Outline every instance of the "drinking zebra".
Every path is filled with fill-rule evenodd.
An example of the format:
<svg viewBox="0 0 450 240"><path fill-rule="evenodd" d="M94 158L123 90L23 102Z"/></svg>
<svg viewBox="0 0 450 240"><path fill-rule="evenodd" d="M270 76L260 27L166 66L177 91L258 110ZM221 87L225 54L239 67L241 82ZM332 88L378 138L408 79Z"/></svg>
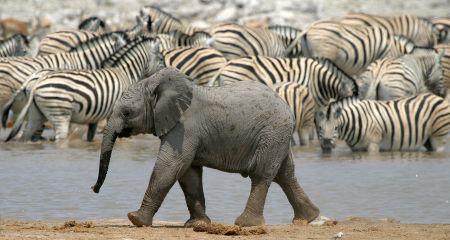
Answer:
<svg viewBox="0 0 450 240"><path fill-rule="evenodd" d="M316 112L315 117L315 121L317 132L321 146L324 152L330 152L335 146L336 139L343 139L353 151L368 151L372 152L383 151L414 151L419 150L423 145L429 151L444 151L446 140L450 127L450 104L442 98L433 94L427 93L399 100L384 101L366 100L359 100L354 97L336 102Z"/></svg>

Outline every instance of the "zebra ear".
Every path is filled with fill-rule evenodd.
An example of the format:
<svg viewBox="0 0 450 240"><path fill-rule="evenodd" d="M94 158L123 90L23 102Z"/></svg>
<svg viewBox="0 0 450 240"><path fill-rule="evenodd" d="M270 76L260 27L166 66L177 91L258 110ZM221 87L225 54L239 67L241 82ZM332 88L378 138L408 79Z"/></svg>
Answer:
<svg viewBox="0 0 450 240"><path fill-rule="evenodd" d="M155 130L155 134L158 136L162 136L169 132L180 120L183 113L187 110L191 103L193 86L191 81L188 80L188 77L173 68L167 68L158 72L157 76L159 83L153 91L153 114Z"/></svg>
<svg viewBox="0 0 450 240"><path fill-rule="evenodd" d="M339 118L342 114L342 108L341 107L337 107L335 111L334 116L335 119Z"/></svg>

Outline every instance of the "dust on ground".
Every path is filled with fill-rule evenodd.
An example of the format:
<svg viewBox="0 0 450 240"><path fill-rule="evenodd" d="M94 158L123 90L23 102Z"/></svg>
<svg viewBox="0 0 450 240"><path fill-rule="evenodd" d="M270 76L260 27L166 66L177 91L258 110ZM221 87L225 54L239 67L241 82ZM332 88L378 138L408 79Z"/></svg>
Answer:
<svg viewBox="0 0 450 240"><path fill-rule="evenodd" d="M76 240L85 239L201 239L300 239L343 239L348 240L373 239L377 240L394 239L408 240L419 239L450 239L450 224L402 224L394 220L372 220L354 217L339 222L335 225L328 225L316 226L299 224L269 225L257 228L234 228L237 232L243 231L248 234L230 236L211 234L207 231L201 232L196 232L191 228L184 228L182 223L165 222L155 221L153 227L136 228L127 219L111 219L87 221L38 221L0 220L0 239L72 239ZM231 228L227 225L214 224L210 232L224 234Z"/></svg>

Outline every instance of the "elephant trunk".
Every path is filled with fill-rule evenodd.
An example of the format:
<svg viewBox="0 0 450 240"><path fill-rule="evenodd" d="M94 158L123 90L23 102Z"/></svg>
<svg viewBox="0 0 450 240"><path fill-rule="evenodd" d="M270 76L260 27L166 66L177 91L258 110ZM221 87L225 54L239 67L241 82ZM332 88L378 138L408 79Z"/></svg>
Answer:
<svg viewBox="0 0 450 240"><path fill-rule="evenodd" d="M94 192L98 193L106 177L109 165L111 155L114 144L117 138L118 134L115 128L111 126L111 122L108 122L108 123L105 129L105 133L104 133L102 142L100 158L99 170L98 177L97 181L95 185L91 187Z"/></svg>

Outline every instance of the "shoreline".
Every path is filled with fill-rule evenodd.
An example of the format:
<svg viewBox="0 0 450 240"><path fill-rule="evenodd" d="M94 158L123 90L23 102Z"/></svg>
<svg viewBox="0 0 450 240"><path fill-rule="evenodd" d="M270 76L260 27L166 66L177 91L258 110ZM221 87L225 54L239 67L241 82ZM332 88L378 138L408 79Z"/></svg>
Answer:
<svg viewBox="0 0 450 240"><path fill-rule="evenodd" d="M83 239L198 239L229 239L229 236L211 234L204 232L196 232L191 228L184 228L182 222L154 221L154 226L138 228L133 226L127 219L101 219L89 221L39 220L28 220L0 219L0 239L72 239L76 240ZM333 224L326 224L319 226L314 226L310 224L287 224L267 225L257 230L261 231L246 230L246 236L233 236L233 238L258 239L285 239L289 238L302 239L382 239L450 239L450 224L404 224L392 219L382 220L374 220L358 217L352 217ZM225 227L236 228L232 224ZM343 234L341 238L337 237L339 233Z"/></svg>

